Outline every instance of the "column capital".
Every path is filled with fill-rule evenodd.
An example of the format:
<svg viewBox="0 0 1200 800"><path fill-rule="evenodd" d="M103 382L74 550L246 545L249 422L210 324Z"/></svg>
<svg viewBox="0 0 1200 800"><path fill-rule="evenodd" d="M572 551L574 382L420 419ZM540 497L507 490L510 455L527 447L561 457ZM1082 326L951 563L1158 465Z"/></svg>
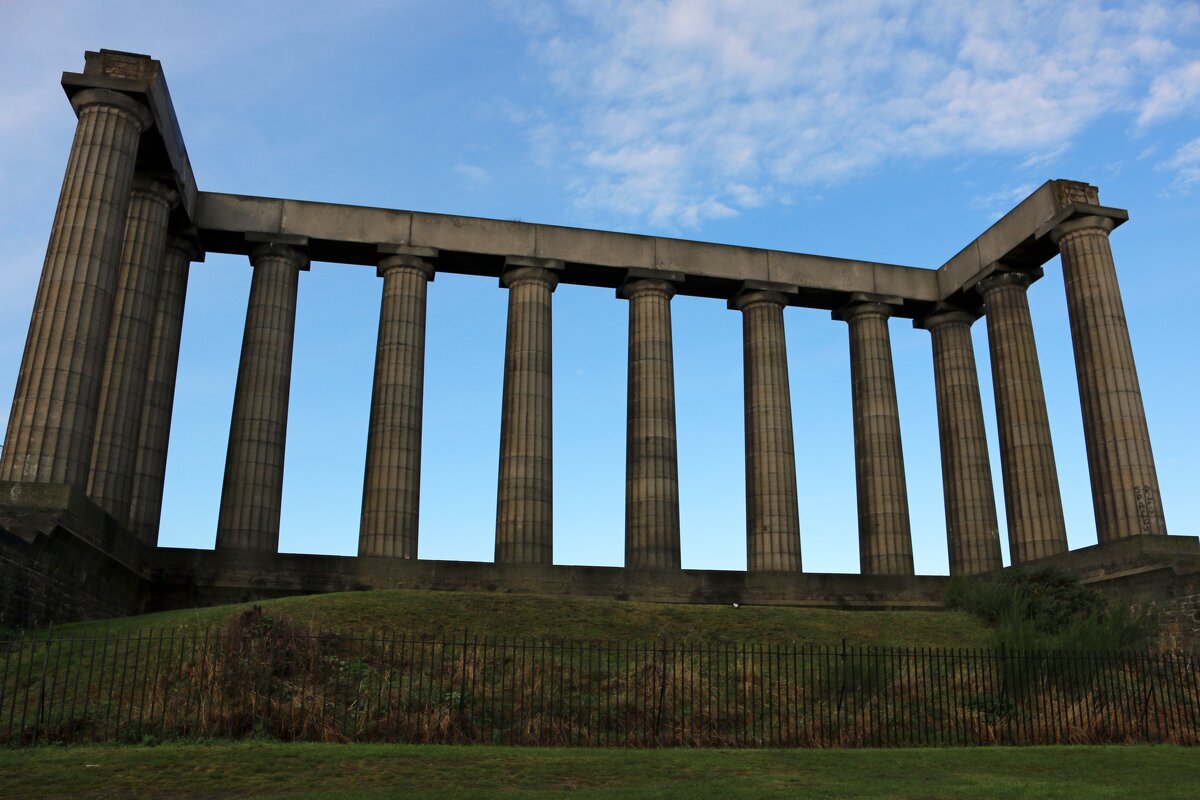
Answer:
<svg viewBox="0 0 1200 800"><path fill-rule="evenodd" d="M179 199L179 195L172 183L165 179L142 174L135 174L131 192L144 194L165 206L169 209L174 207Z"/></svg>
<svg viewBox="0 0 1200 800"><path fill-rule="evenodd" d="M428 259L413 255L400 254L386 256L380 260L377 267L377 276L382 278L389 272L399 270L407 270L421 273L429 281L433 281L435 274L435 265Z"/></svg>
<svg viewBox="0 0 1200 800"><path fill-rule="evenodd" d="M948 325L964 325L969 328L982 314L979 310L975 309L970 310L948 304L939 303L928 313L913 320L913 327L922 329L931 330Z"/></svg>
<svg viewBox="0 0 1200 800"><path fill-rule="evenodd" d="M741 311L751 306L763 303L769 303L782 307L790 304L792 297L799 292L799 287L793 284L751 280L742 282L727 303L727 309Z"/></svg>
<svg viewBox="0 0 1200 800"><path fill-rule="evenodd" d="M669 297L675 296L677 287L685 282L686 276L683 272L655 269L649 269L638 267L628 267L623 278L615 292L616 299L631 299L634 294L640 294L646 292L649 285L665 284L665 289L657 289L657 291L666 291Z"/></svg>
<svg viewBox="0 0 1200 800"><path fill-rule="evenodd" d="M647 278L637 278L625 281L616 291L617 298L631 300L637 297L647 295L656 295L664 297L668 300L676 294L676 284L672 281Z"/></svg>
<svg viewBox="0 0 1200 800"><path fill-rule="evenodd" d="M1016 286L1025 289L1043 275L1041 268L1033 271L1017 271L1008 269L998 265L992 272L978 282L975 287L984 298L991 290L1006 286Z"/></svg>
<svg viewBox="0 0 1200 800"><path fill-rule="evenodd" d="M125 112L137 122L143 132L149 129L153 124L153 118L150 110L131 96L110 89L90 88L78 92L71 96L70 101L78 117L85 109L92 106L106 106L118 109Z"/></svg>
<svg viewBox="0 0 1200 800"><path fill-rule="evenodd" d="M1049 231L1048 235L1057 246L1062 239L1080 231L1097 230L1107 235L1117 226L1118 222L1111 217L1092 214L1072 218L1057 225Z"/></svg>
<svg viewBox="0 0 1200 800"><path fill-rule="evenodd" d="M1108 219L1108 231L1128 221L1130 213L1124 209L1114 207L1104 206L1076 197L1075 202L1071 202L1065 205L1048 220L1039 226L1034 232L1034 240L1041 240L1049 236L1056 242L1055 231L1062 226L1079 219L1090 217L1099 217Z"/></svg>
<svg viewBox="0 0 1200 800"><path fill-rule="evenodd" d="M862 293L854 293L846 303L831 312L831 319L849 322L862 316L881 316L887 318L892 316L894 309L903 303L903 298Z"/></svg>
<svg viewBox="0 0 1200 800"><path fill-rule="evenodd" d="M187 258L191 262L204 262L206 254L199 241L198 232L195 227L189 227L169 232L166 246L168 251L175 251Z"/></svg>
<svg viewBox="0 0 1200 800"><path fill-rule="evenodd" d="M782 308L788 305L788 298L785 294L773 291L751 290L752 291L741 292L728 302L728 308L732 310L743 311L750 307L764 304L776 306Z"/></svg>
<svg viewBox="0 0 1200 800"><path fill-rule="evenodd" d="M532 266L517 265L507 267L500 277L501 286L510 289L522 284L535 283L547 286L552 293L559 282L559 278L554 268L548 268L540 266Z"/></svg>
<svg viewBox="0 0 1200 800"><path fill-rule="evenodd" d="M298 271L307 271L310 267L310 260L305 247L295 244L276 241L262 241L254 246L251 250L249 256L252 266L257 266L259 261L263 259L280 259L292 264Z"/></svg>

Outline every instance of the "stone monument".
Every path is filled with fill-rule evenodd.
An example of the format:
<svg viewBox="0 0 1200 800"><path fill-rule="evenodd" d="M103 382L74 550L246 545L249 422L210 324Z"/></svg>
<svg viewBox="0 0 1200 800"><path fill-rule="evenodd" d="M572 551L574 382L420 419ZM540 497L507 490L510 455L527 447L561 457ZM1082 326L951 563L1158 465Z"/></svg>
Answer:
<svg viewBox="0 0 1200 800"><path fill-rule="evenodd" d="M951 576L1001 569L999 531L970 327L985 316L995 392L1007 528L1013 564L1060 563L1100 581L1197 561L1197 539L1169 536L1109 239L1129 214L1101 204L1096 186L1064 179L1046 182L942 266L923 268L594 230L199 191L160 64L148 56L104 50L87 53L83 73L66 73L61 81L78 121L53 224L0 461L0 622L66 619L312 591L388 587L560 592L667 600L898 607L937 605L944 577L915 576L903 455L888 320L903 317L931 334ZM277 553L298 284L311 260L375 268L383 286L357 559ZM491 277L508 296L494 564L417 560L426 288L440 271ZM553 565L551 333L554 289L561 283L606 287L629 306L628 429L624 569ZM682 570L670 300L680 294L723 300L743 321L748 569L744 572ZM157 547L164 475L189 268L210 252L244 255L252 272L214 551ZM800 551L804 514L798 503L794 448L783 311L791 305L825 309L846 325L850 346L861 575L824 575L803 572ZM1056 255L1062 257L1099 545L1070 554L1027 292Z"/></svg>

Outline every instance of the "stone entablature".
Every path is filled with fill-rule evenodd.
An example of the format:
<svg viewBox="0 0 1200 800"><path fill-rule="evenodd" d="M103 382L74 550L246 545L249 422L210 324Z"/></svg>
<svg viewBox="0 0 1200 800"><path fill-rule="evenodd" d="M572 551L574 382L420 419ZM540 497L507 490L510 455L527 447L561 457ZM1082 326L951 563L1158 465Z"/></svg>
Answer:
<svg viewBox="0 0 1200 800"><path fill-rule="evenodd" d="M375 266L380 246L424 247L440 251L437 271L499 277L506 257L544 258L563 262L561 282L611 288L621 285L630 269L678 276L677 294L729 299L748 286L782 292L791 306L836 309L857 293L897 299L896 317L920 317L941 300L969 307L979 302L976 284L1000 267L1032 273L1059 253L1050 233L1061 221L1083 216L1102 216L1117 226L1129 218L1123 209L1077 204L1062 205L1057 199L1061 185L1083 185L1070 181L1047 181L963 250L937 269L652 236L402 210L206 192L198 193L195 222L207 251L248 255L252 245L244 238L246 233L304 237L314 261Z"/></svg>

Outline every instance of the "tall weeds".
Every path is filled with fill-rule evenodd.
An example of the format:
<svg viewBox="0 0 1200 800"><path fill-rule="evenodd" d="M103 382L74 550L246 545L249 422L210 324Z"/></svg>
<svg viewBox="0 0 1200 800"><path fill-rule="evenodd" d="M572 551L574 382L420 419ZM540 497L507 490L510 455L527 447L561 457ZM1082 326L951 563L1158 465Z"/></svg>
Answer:
<svg viewBox="0 0 1200 800"><path fill-rule="evenodd" d="M1014 743L1154 742L1200 743L1200 692L1194 660L1153 654L1000 648L995 650L864 648L797 645L505 640L465 635L436 639L408 635L310 632L255 609L221 629L203 633L20 644L0 652L0 743L135 741L205 737L324 741L370 741L582 746L848 747Z"/></svg>
<svg viewBox="0 0 1200 800"><path fill-rule="evenodd" d="M956 577L951 579L946 594L947 605L976 615L993 626L993 646L1011 651L1049 650L1070 652L1138 650L1150 646L1157 637L1159 612L1153 605L1136 607L1126 599L1111 601L1067 572L1052 567L1035 571L1013 570L986 577Z"/></svg>

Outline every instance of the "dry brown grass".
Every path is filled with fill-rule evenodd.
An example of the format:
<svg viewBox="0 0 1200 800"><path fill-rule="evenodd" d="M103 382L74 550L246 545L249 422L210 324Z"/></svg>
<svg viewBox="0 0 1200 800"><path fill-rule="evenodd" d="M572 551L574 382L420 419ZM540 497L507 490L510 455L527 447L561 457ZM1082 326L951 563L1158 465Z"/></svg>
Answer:
<svg viewBox="0 0 1200 800"><path fill-rule="evenodd" d="M143 739L262 737L281 740L596 746L845 747L994 744L1200 743L1200 693L1194 661L1157 654L1011 654L974 650L700 644L550 642L533 640L431 639L407 635L361 636L308 632L256 609L238 616L224 629L182 637L163 634L93 642L80 640L0 658L0 741L139 741Z"/></svg>

